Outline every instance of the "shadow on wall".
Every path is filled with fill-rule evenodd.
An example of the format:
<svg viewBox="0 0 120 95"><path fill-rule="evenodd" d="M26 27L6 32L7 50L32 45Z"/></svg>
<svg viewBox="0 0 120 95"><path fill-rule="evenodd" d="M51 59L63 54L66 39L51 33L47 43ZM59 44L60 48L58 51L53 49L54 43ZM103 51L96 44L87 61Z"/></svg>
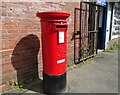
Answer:
<svg viewBox="0 0 120 95"><path fill-rule="evenodd" d="M29 81L35 79L39 79L40 81L38 73L38 54L40 46L40 42L37 36L32 34L29 35L23 38L19 41L14 49L14 51L13 51L11 59L13 67L16 69L17 73L17 81L20 82L26 83L28 82L29 84ZM30 87L29 89L31 89Z"/></svg>

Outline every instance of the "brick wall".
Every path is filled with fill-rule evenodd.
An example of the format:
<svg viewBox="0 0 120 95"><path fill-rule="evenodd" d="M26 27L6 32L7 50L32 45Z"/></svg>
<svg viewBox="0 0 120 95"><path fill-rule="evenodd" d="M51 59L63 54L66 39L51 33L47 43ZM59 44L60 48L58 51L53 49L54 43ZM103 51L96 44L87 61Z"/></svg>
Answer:
<svg viewBox="0 0 120 95"><path fill-rule="evenodd" d="M41 77L42 67L41 42L41 36L40 21L38 17L36 17L36 14L39 10L39 12L46 11L50 10L63 11L69 12L71 16L70 16L68 20L69 28L67 32L67 40L68 44L67 49L68 55L68 64L71 62L73 62L73 41L71 41L74 25L73 26L74 16L74 9L75 7L79 7L79 2L53 2L36 2L38 3L30 2L2 2L2 4L0 6L2 10L2 17L1 15L2 23L2 48L0 51L0 55L2 55L2 83L0 84L3 88L3 91L8 89L9 87L5 86L10 84L10 81L21 81L26 82L30 80L30 79L39 78Z"/></svg>

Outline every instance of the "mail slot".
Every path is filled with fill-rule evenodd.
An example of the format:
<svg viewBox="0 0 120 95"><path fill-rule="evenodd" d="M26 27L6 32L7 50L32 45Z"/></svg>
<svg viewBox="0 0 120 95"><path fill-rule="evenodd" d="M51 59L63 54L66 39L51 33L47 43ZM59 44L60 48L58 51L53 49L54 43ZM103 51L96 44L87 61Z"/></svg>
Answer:
<svg viewBox="0 0 120 95"><path fill-rule="evenodd" d="M41 30L42 46L43 64L43 82L44 92L47 93L56 93L63 92L65 90L66 86L66 53L66 34L68 27L66 19L69 17L69 14L64 12L60 12L48 11L50 12L45 12L37 13L37 15L41 20Z"/></svg>

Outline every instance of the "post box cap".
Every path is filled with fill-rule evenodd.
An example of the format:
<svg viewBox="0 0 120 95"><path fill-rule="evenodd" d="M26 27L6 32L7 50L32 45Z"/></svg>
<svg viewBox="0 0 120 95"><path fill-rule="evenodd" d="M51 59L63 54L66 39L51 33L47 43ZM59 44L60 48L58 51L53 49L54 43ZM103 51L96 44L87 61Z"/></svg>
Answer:
<svg viewBox="0 0 120 95"><path fill-rule="evenodd" d="M70 15L70 14L65 12L51 11L47 11L45 12L41 12L39 13L38 11L37 16L38 17L42 19L67 19Z"/></svg>

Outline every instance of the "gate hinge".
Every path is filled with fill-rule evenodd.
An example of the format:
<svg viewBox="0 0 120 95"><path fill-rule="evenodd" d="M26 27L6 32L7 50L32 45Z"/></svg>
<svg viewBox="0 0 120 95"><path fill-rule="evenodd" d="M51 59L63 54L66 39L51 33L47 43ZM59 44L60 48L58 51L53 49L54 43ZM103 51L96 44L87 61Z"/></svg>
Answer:
<svg viewBox="0 0 120 95"><path fill-rule="evenodd" d="M75 39L75 35L79 35L80 33L80 31L76 31L78 32L74 32L72 35L71 41Z"/></svg>

